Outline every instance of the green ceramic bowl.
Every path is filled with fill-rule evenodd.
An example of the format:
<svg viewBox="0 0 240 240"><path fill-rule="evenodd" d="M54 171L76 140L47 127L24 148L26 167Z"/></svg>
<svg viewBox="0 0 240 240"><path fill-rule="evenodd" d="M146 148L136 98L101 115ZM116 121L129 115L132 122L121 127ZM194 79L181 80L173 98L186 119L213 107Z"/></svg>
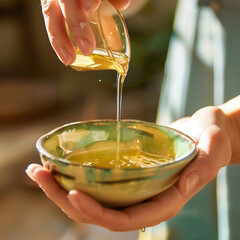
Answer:
<svg viewBox="0 0 240 240"><path fill-rule="evenodd" d="M66 156L71 153L81 150L87 151L97 144L105 143L109 141L116 142L116 121L112 120L94 120L92 121L71 123L60 127L41 137L37 142L37 146L43 165L51 171L57 183L63 188L68 191L74 189L80 190L88 194L104 205L110 207L124 207L141 202L165 190L174 184L178 179L180 173L187 164L196 156L197 152L196 145L192 139L184 134L168 127L146 122L133 120L125 120L121 121L121 132L120 143L126 147L132 147L133 143L138 141L143 151L153 154L158 154L163 151L172 148L174 152L174 161L169 163L153 167L130 169L115 168L113 169L85 166L66 160Z"/></svg>

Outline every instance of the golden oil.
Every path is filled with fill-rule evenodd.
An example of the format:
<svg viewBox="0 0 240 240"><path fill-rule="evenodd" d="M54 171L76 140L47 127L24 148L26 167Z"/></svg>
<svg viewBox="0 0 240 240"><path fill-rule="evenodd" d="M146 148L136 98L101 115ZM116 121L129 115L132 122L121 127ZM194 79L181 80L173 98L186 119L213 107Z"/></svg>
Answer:
<svg viewBox="0 0 240 240"><path fill-rule="evenodd" d="M173 148L164 149L162 153L155 154L148 152L142 150L137 147L125 147L123 146L119 148L117 156L116 153L116 142L111 142L105 141L107 142L101 142L101 145L97 144L92 146L91 149L83 150L71 153L65 158L70 162L77 163L83 166L89 166L103 168L121 168L128 169L143 168L154 167L169 163L174 161L174 157L175 153L174 154Z"/></svg>

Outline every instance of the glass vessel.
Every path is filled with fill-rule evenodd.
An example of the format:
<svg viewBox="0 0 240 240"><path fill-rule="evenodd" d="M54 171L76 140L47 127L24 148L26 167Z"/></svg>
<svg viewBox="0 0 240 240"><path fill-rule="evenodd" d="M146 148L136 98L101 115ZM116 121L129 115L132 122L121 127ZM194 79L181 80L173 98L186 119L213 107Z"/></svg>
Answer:
<svg viewBox="0 0 240 240"><path fill-rule="evenodd" d="M121 75L126 75L128 69L130 58L130 44L129 37L125 22L120 12L111 5L107 0L103 0L99 8L96 12L86 14L90 25L94 34L96 42L96 47L92 54L88 56L83 55L77 46L72 36L68 27L67 28L68 34L74 46L77 56L75 62L70 66L78 71L101 70L115 70Z"/></svg>

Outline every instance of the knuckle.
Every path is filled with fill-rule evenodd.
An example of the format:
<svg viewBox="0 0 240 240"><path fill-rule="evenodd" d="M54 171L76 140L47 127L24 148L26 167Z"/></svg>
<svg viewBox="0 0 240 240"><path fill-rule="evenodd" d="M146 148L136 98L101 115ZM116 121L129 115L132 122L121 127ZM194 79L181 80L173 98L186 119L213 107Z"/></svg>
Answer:
<svg viewBox="0 0 240 240"><path fill-rule="evenodd" d="M42 12L44 16L48 17L54 13L55 9L54 5L54 1L50 0L46 1L44 1L42 5Z"/></svg>
<svg viewBox="0 0 240 240"><path fill-rule="evenodd" d="M49 192L47 193L49 198L53 201L55 202L59 199L61 199L62 191L63 191L60 187L56 187L58 188L54 188L47 191Z"/></svg>
<svg viewBox="0 0 240 240"><path fill-rule="evenodd" d="M52 32L50 33L49 34L49 40L52 46L53 45L54 46L56 44L57 34L53 32Z"/></svg>
<svg viewBox="0 0 240 240"><path fill-rule="evenodd" d="M215 152L217 147L218 151L216 152L216 156L218 159L218 161L210 161L210 170L213 178L216 177L217 173L218 173L219 169L227 164L227 160L230 159L229 146L228 145L229 143L227 139L228 137L226 133L222 131L219 127L213 127L210 129L210 133L212 145L213 152L214 150ZM227 147L223 148L221 147L223 146L228 146L228 148Z"/></svg>
<svg viewBox="0 0 240 240"><path fill-rule="evenodd" d="M89 33L91 30L90 26L87 20L86 19L82 19L78 17L74 18L72 16L72 18L67 20L67 23L70 30L73 35L77 35L81 34L80 35Z"/></svg>
<svg viewBox="0 0 240 240"><path fill-rule="evenodd" d="M57 43L56 34L52 33L53 32L48 32L48 36L49 40L50 43L53 48L58 45Z"/></svg>
<svg viewBox="0 0 240 240"><path fill-rule="evenodd" d="M180 211L180 209L175 209L175 210L170 212L168 218L169 219L171 219L177 215Z"/></svg>
<svg viewBox="0 0 240 240"><path fill-rule="evenodd" d="M55 48L56 48L61 45L61 40L62 42L61 38L61 35L60 35L55 31L51 29L48 30L48 35L49 41L52 47L56 50Z"/></svg>
<svg viewBox="0 0 240 240"><path fill-rule="evenodd" d="M213 180L217 175L219 170L219 168L217 168L214 164L210 164L208 167L208 176L209 180Z"/></svg>
<svg viewBox="0 0 240 240"><path fill-rule="evenodd" d="M70 20L72 21L68 21L68 24L71 29L75 29L80 27L80 23L76 21Z"/></svg>
<svg viewBox="0 0 240 240"><path fill-rule="evenodd" d="M73 21L68 21L68 25L71 30L72 33L74 34L74 33L76 34L80 31L84 31L85 26L86 28L87 23L83 23L83 22L81 23L75 20L71 20ZM84 24L84 27L81 27L81 24Z"/></svg>
<svg viewBox="0 0 240 240"><path fill-rule="evenodd" d="M70 1L68 0L58 0L58 1L61 5L65 5Z"/></svg>

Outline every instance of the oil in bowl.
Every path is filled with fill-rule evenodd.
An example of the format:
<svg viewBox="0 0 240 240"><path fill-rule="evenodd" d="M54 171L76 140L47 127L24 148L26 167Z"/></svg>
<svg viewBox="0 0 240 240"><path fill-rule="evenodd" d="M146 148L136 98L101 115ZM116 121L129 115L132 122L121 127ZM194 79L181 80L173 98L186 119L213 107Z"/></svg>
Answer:
<svg viewBox="0 0 240 240"><path fill-rule="evenodd" d="M180 172L190 163L197 153L196 145L192 139L184 134L168 127L146 122L133 120L122 120L120 124L120 137L118 140L117 127L119 122L112 120L94 120L92 121L72 123L60 127L41 137L37 142L37 146L43 165L51 171L56 181L61 187L67 191L74 189L82 191L88 194L105 206L112 207L124 207L141 202L165 190L174 184L178 180Z"/></svg>

